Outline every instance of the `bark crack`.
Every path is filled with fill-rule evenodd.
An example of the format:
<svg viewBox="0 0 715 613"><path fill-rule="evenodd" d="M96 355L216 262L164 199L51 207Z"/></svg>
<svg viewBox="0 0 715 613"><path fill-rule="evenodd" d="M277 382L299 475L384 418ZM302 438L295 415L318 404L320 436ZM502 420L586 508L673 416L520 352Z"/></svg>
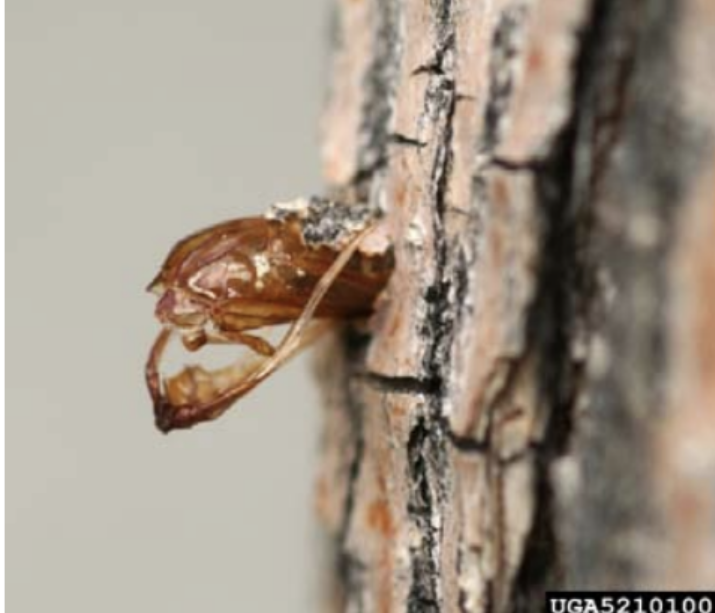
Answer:
<svg viewBox="0 0 715 613"><path fill-rule="evenodd" d="M418 531L421 543L411 548L412 570L412 579L407 602L408 611L412 613L432 613L440 610L440 596L437 578L439 574L437 554L439 535L439 521L436 513L439 500L439 484L436 480L435 467L444 465L444 447L437 429L424 415L418 419L410 434L407 446L408 463L411 483L408 505L408 512Z"/></svg>
<svg viewBox="0 0 715 613"><path fill-rule="evenodd" d="M444 374L449 362L449 348L453 327L451 284L448 274L448 246L444 231L444 220L448 182L452 163L452 135L456 98L455 82L451 75L455 41L451 1L445 1L434 6L438 40L438 49L429 71L430 76L425 99L425 113L428 118L439 123L442 127L436 149L429 185L434 186L432 201L436 262L436 281L427 290L424 297L427 307L423 325L423 335L428 346L425 355L424 369L436 392L427 398L426 415L421 415L411 429L407 448L410 482L408 513L422 536L419 546L412 548L412 577L407 599L407 609L412 613L431 613L441 610L442 595L439 582L440 568L441 531L447 463L445 426L443 416Z"/></svg>
<svg viewBox="0 0 715 613"><path fill-rule="evenodd" d="M369 385L374 388L387 393L411 395L422 395L426 396L438 394L441 388L441 381L437 378L424 378L405 376L389 376L374 372L369 371L356 374L355 376L362 379Z"/></svg>
<svg viewBox="0 0 715 613"><path fill-rule="evenodd" d="M397 133L393 133L388 136L388 143L392 145L410 146L415 147L420 149L425 147L429 144L425 142L412 137Z"/></svg>

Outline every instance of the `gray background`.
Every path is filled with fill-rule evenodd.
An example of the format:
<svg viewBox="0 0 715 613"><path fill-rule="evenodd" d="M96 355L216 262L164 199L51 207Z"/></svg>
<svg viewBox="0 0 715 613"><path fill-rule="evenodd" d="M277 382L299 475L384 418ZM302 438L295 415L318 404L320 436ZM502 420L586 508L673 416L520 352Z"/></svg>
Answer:
<svg viewBox="0 0 715 613"><path fill-rule="evenodd" d="M305 360L290 364L219 422L166 437L154 430L142 373L146 351L158 328L153 318L154 297L142 291L172 244L188 232L221 220L261 211L272 201L320 191L318 125L327 60L327 0L240 2L233 0L13 0L7 7L7 294L7 479L8 611L20 612L133 612L312 611L316 600L316 529L313 524L312 491L319 423L316 395Z"/></svg>

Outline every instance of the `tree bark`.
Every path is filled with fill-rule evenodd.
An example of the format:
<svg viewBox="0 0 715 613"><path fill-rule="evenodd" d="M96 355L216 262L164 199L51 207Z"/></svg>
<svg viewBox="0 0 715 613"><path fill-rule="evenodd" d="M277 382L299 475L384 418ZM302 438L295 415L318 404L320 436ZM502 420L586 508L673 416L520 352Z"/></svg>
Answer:
<svg viewBox="0 0 715 613"><path fill-rule="evenodd" d="M712 588L715 583L715 305L715 6L706 0L432 0L338 0L335 10L332 84L324 119L324 170L331 190L351 189L386 210L397 266L368 329L347 328L324 350L319 371L327 403L316 503L332 543L326 606L337 611L542 611L546 589Z"/></svg>

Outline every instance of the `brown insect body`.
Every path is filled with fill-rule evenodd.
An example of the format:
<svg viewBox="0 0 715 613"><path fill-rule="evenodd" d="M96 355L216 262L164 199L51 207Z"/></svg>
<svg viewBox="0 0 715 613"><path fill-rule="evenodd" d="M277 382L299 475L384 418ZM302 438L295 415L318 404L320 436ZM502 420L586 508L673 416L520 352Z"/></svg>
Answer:
<svg viewBox="0 0 715 613"><path fill-rule="evenodd" d="M298 207L280 208L265 217L244 218L219 224L187 237L174 247L148 289L160 295L156 310L157 317L165 326L153 346L147 366L147 381L154 403L157 426L163 431L186 427L217 417L239 397L255 386L316 335L320 324L311 324L312 317L327 320L346 319L369 315L376 297L385 285L392 269L390 253L367 255L358 250L358 244L374 223L363 210L352 216L353 225L337 219L326 225L323 221L341 211L332 202L313 200ZM208 343L238 343L248 346L259 359L240 363L215 371L207 371L199 366L189 366L176 375L162 381L158 372L158 365L170 335L178 333L187 349L194 351ZM258 329L293 322L294 326L277 349L252 332Z"/></svg>

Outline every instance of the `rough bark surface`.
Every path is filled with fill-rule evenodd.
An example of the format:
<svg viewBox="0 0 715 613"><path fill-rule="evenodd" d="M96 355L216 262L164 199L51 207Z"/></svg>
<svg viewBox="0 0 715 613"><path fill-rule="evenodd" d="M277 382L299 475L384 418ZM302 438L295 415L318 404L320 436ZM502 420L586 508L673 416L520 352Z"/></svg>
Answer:
<svg viewBox="0 0 715 613"><path fill-rule="evenodd" d="M326 399L323 457L317 488L317 504L334 546L326 608L341 611L541 611L546 588L702 588L715 586L715 119L715 6L707 0L462 0L339 0L335 6L333 76L324 122L324 170L330 189L357 194L384 209L395 250L396 270L368 328L347 329L325 349L319 371Z"/></svg>

